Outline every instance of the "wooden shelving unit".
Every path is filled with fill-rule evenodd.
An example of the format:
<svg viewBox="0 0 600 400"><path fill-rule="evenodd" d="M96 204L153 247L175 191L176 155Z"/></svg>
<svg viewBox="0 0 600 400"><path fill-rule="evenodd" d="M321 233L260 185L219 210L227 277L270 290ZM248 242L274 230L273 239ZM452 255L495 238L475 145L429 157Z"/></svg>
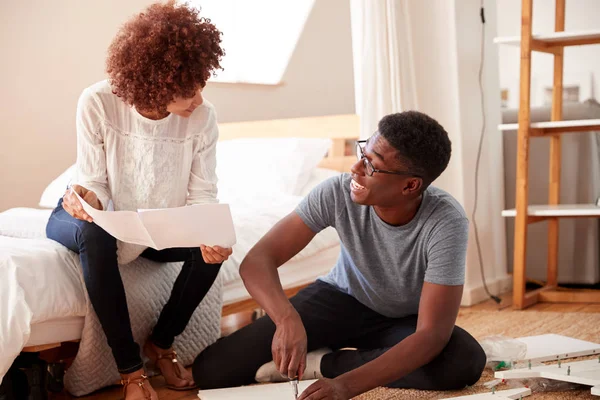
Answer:
<svg viewBox="0 0 600 400"><path fill-rule="evenodd" d="M558 247L559 219L564 218L600 218L600 208L595 204L559 204L561 161L561 134L600 130L600 120L586 120L564 121L562 117L564 47L600 44L600 31L572 32L565 32L565 0L556 0L555 21L555 32L532 35L532 0L522 0L521 37L496 38L495 43L520 46L520 100L517 124L504 124L499 126L500 131L517 130L517 165L516 188L516 209L506 210L501 215L515 218L513 282L513 308L522 309L539 302L578 302L593 303L600 302L600 291L592 290L569 290L558 287ZM551 121L531 123L530 116L531 63L533 51L549 53L554 56L554 70ZM548 260L546 285L540 289L526 293L526 257L528 224L544 221L548 223ZM528 194L529 151L531 139L537 137L550 137L549 193L547 205L529 205Z"/></svg>

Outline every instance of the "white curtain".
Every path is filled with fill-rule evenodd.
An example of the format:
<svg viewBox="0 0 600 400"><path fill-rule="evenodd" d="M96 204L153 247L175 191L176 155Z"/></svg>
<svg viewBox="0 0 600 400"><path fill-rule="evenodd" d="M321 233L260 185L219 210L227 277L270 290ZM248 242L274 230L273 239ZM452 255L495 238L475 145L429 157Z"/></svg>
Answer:
<svg viewBox="0 0 600 400"><path fill-rule="evenodd" d="M417 108L413 59L409 6L407 0L350 0L353 50L356 111L361 121L360 138L367 138L376 130L378 121L387 114Z"/></svg>

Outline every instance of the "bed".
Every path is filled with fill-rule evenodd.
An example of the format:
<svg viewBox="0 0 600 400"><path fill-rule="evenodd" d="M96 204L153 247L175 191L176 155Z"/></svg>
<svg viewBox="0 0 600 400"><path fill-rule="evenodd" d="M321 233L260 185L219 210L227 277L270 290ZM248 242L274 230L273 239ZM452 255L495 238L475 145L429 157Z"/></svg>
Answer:
<svg viewBox="0 0 600 400"><path fill-rule="evenodd" d="M332 116L221 124L218 151L219 199L230 204L238 240L231 257L223 266L219 278L199 308L198 314L224 316L257 308L242 284L238 271L239 264L249 250L271 226L293 209L312 187L326 179L349 169L355 158L348 152L358 135L358 118L354 115ZM81 339L88 311L86 295L80 272L78 256L45 237L45 226L53 205L62 194L72 171L71 167L49 184L40 200L40 208L13 208L0 214L0 286L12 282L21 282L2 289L0 310L3 316L0 322L0 379L20 351L46 351ZM339 255L339 240L334 230L330 228L318 234L305 249L279 269L285 291L290 295L330 270ZM147 260L139 259L121 271L125 280L155 279L165 269ZM220 328L213 325L210 332L189 332L190 337L201 335L211 342L220 334ZM201 348L211 343L199 343ZM200 349L190 349L190 355ZM17 299L7 303L6 298Z"/></svg>

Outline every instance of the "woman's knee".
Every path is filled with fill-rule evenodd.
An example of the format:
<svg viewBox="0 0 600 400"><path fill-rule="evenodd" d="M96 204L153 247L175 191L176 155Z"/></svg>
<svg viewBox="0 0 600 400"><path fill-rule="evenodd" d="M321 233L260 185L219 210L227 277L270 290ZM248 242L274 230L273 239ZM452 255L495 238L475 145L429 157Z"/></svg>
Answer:
<svg viewBox="0 0 600 400"><path fill-rule="evenodd" d="M189 248L190 253L189 257L191 257L191 260L195 262L196 261L203 261L203 258L201 250L199 247Z"/></svg>
<svg viewBox="0 0 600 400"><path fill-rule="evenodd" d="M218 274L223 263L209 263L205 261L200 248L194 248L190 249L191 253L191 258L192 262L190 265L202 271L203 271L202 280L208 276L216 276Z"/></svg>
<svg viewBox="0 0 600 400"><path fill-rule="evenodd" d="M69 214L59 205L53 212L50 217L46 226L46 236L51 239L65 246L71 250L79 253L87 244L94 243L95 246L99 246L108 250L116 248L116 239L94 223L92 223L75 218Z"/></svg>
<svg viewBox="0 0 600 400"><path fill-rule="evenodd" d="M103 229L96 224L74 218L67 214L58 217L58 222L55 226L49 227L55 237L48 235L48 237L64 245L68 248L80 254L85 251L89 257L95 257L99 256L102 258L114 256L116 261L117 254L117 240Z"/></svg>

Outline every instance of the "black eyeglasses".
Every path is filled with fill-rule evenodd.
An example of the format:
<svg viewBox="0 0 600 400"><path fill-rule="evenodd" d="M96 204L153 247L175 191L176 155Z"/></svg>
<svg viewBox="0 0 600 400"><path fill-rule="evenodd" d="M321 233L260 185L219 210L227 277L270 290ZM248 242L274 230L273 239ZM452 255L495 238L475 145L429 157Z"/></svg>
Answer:
<svg viewBox="0 0 600 400"><path fill-rule="evenodd" d="M359 161L362 160L365 171L367 175L372 176L375 172L388 174L408 176L412 176L421 178L421 176L412 172L408 171L391 171L376 169L369 160L364 153L363 149L363 145L366 145L367 140L357 140L356 143L356 154Z"/></svg>

